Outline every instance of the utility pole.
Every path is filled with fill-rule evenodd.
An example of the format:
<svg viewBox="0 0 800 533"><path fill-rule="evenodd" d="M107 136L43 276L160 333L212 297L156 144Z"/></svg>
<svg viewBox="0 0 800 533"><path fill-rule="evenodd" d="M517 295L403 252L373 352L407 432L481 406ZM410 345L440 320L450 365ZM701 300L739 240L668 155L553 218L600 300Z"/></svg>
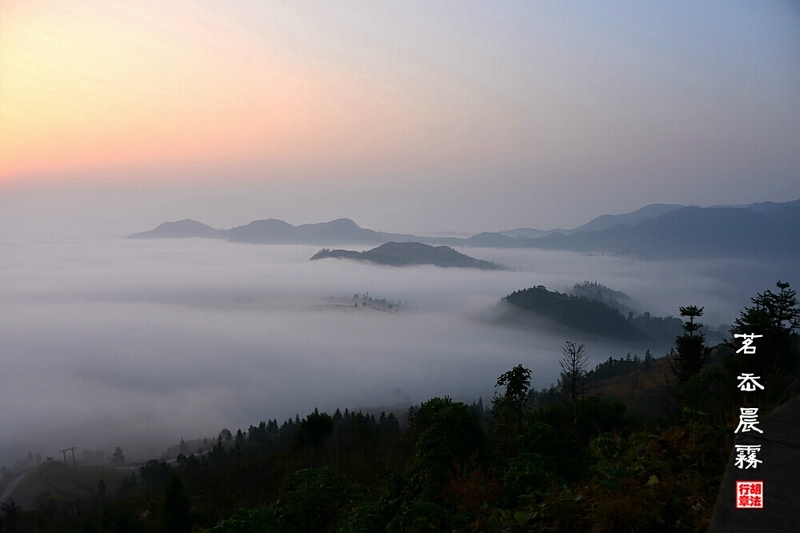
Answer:
<svg viewBox="0 0 800 533"><path fill-rule="evenodd" d="M64 449L59 451L62 452L64 460L65 470L66 472L67 470L66 455L66 451L70 450L68 449Z"/></svg>
<svg viewBox="0 0 800 533"><path fill-rule="evenodd" d="M59 451L63 454L65 469L66 472L67 470L66 454L67 450L72 452L73 460L73 465L75 469L76 467L76 463L75 461L74 450L78 447L76 446L70 448L66 448Z"/></svg>

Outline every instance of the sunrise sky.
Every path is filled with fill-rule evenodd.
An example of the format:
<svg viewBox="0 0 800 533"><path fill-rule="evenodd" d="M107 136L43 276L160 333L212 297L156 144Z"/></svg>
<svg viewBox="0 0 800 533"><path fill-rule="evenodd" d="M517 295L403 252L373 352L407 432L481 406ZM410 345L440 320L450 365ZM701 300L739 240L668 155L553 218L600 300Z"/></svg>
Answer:
<svg viewBox="0 0 800 533"><path fill-rule="evenodd" d="M106 205L147 204L129 232L146 230L162 221L191 217L218 227L230 227L261 218L280 218L294 224L350 217L364 227L388 231L469 233L523 227L575 227L601 214L630 212L649 203L736 204L800 199L800 6L792 1L621 2L314 2L196 1L136 2L1 0L0 5L0 208L37 197L46 206L60 198L117 198Z"/></svg>

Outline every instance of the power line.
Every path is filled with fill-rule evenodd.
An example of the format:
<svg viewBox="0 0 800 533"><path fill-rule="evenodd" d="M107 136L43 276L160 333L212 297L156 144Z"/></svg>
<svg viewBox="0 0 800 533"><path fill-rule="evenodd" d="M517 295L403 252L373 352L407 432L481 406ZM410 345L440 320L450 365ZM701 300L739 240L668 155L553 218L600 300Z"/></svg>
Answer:
<svg viewBox="0 0 800 533"><path fill-rule="evenodd" d="M75 458L74 454L74 450L78 447L74 446L70 448L66 448L60 451L63 455L65 468L65 472L67 469L66 454L67 450L72 452L73 460L73 465L75 469L76 467Z"/></svg>

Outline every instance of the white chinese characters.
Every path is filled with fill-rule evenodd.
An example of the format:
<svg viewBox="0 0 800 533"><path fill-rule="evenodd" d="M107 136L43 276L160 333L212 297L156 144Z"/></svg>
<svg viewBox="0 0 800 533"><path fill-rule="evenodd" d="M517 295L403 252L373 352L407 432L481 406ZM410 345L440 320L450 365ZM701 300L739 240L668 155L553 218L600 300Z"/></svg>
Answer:
<svg viewBox="0 0 800 533"><path fill-rule="evenodd" d="M760 380L760 376L755 376L749 373L743 373L736 378L741 381L737 387L744 392L751 392L756 390L756 388L764 390L764 386L763 386L756 380Z"/></svg>
<svg viewBox="0 0 800 533"><path fill-rule="evenodd" d="M735 465L736 463L737 468L742 469L757 468L758 463L759 464L763 462L757 458L757 453L760 452L761 445L735 445L737 455Z"/></svg>
<svg viewBox="0 0 800 533"><path fill-rule="evenodd" d="M759 423L757 417L758 408L740 408L739 424L735 430L735 433L743 432L756 431L763 434L763 431L755 426Z"/></svg>
<svg viewBox="0 0 800 533"><path fill-rule="evenodd" d="M756 347L751 345L755 338L763 337L763 335L751 334L735 334L734 337L737 338L742 338L742 346L735 352L737 353L744 352L744 354L752 355L756 353Z"/></svg>
<svg viewBox="0 0 800 533"><path fill-rule="evenodd" d="M763 509L763 480L736 480L736 509ZM758 458L758 454L761 450L761 444L736 444L735 466L740 470L751 469L756 469L762 461ZM752 407L740 408L739 422L734 433L744 433L753 431L764 434L762 430L758 428L758 408ZM736 377L739 381L737 388L743 392L752 392L766 389L757 381L762 378L751 373L743 373ZM742 346L735 352L751 355L756 353L756 348L753 344L754 339L764 336L751 333L745 334L735 334L734 337L742 339Z"/></svg>

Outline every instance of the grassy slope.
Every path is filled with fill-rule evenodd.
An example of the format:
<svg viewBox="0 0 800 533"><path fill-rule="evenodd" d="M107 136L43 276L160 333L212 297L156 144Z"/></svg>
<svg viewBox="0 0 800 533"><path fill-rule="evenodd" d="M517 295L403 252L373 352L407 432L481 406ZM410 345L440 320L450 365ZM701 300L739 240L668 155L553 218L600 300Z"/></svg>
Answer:
<svg viewBox="0 0 800 533"><path fill-rule="evenodd" d="M627 374L605 378L591 385L587 392L591 396L598 396L607 400L617 399L625 403L628 413L642 417L655 416L665 414L666 403L670 398L670 391L672 390L667 381L670 371L666 357L662 357L651 362L647 369L643 364Z"/></svg>
<svg viewBox="0 0 800 533"><path fill-rule="evenodd" d="M43 463L31 472L27 476L13 492L13 496L19 505L25 508L35 508L37 498L45 494L57 501L73 501L79 499L88 499L97 493L98 482L102 479L107 487L106 496L111 497L116 495L123 480L131 476L130 469L120 469L103 466L73 466L70 462L66 471L63 462L52 461Z"/></svg>

